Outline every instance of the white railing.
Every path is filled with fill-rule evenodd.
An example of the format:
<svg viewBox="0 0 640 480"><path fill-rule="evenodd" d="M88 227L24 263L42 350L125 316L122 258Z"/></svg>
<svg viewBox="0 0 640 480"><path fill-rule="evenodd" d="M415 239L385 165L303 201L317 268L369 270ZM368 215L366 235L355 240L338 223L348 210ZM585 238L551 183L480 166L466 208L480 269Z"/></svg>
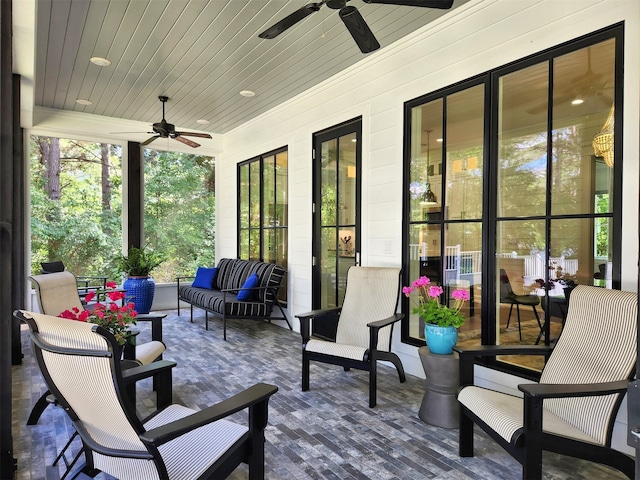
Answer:
<svg viewBox="0 0 640 480"><path fill-rule="evenodd" d="M519 255L512 253L498 253L495 258L516 259L522 260L522 275L525 285L530 285L538 279L545 279L545 269L549 269L549 279L556 279L567 275L575 275L578 269L578 259L567 259L563 256L559 257L550 257L547 265L543 256L538 254L524 255ZM462 251L460 245L445 246L444 284L449 284L453 281L459 281L463 279L470 280L472 285L481 281L476 276L482 273L482 251ZM410 260L420 260L426 258L427 244L410 244Z"/></svg>

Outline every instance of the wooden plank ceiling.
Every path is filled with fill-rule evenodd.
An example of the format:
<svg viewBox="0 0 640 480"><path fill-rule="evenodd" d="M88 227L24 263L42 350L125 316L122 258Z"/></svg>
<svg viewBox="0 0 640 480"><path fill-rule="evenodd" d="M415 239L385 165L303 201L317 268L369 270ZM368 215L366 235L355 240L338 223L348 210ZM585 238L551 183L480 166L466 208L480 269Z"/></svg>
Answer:
<svg viewBox="0 0 640 480"><path fill-rule="evenodd" d="M302 7L309 0L38 0L36 30L35 105L44 107L152 123L162 119L162 108L157 96L166 94L170 99L166 106L166 120L182 128L223 134L365 58L339 18L338 11L325 6L273 40L259 39L258 34L285 16ZM349 3L358 8L383 48L448 12L444 10L401 6L367 4L359 0ZM107 68L90 63L93 56L105 57L112 62ZM250 99L239 94L243 90L253 91L256 95ZM93 104L84 106L77 103L77 99L89 100ZM455 0L454 9L469 0ZM196 122L200 119L209 121L205 125Z"/></svg>

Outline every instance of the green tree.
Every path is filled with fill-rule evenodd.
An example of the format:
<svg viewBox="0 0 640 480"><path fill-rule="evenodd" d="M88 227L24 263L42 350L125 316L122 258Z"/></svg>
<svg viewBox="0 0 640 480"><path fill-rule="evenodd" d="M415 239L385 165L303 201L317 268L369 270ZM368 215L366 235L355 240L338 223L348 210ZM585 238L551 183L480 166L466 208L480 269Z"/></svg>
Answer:
<svg viewBox="0 0 640 480"><path fill-rule="evenodd" d="M176 276L194 274L198 266L213 266L215 262L215 164L213 158L195 154L186 154L145 149L144 154L145 198L145 243L155 251L164 254L167 261L153 271L154 280L162 282L173 281Z"/></svg>
<svg viewBox="0 0 640 480"><path fill-rule="evenodd" d="M62 260L69 271L77 275L106 275L117 280L114 257L121 248L121 217L122 213L121 190L122 181L121 166L121 146L110 145L38 136L32 136L30 140L31 196L31 269L35 274L40 271L40 261Z"/></svg>

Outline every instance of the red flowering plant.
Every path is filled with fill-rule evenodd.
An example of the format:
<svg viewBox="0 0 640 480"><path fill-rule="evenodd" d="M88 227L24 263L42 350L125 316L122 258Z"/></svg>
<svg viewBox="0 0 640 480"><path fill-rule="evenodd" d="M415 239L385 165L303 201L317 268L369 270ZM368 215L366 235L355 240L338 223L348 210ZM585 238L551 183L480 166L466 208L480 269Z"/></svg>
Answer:
<svg viewBox="0 0 640 480"><path fill-rule="evenodd" d="M76 307L62 312L59 317L96 324L105 328L112 333L120 345L124 345L127 341L129 334L128 329L130 324L135 324L137 313L134 308L134 302L125 303L121 306L117 303L125 298L125 292L117 291L107 291L106 295L108 302L104 303L98 302L91 305L91 309L80 310ZM90 303L96 296L96 292L91 291L85 297L85 301ZM117 286L116 282L107 282L106 287L112 289Z"/></svg>
<svg viewBox="0 0 640 480"><path fill-rule="evenodd" d="M423 276L413 281L414 282L409 286L402 287L402 291L405 296L410 298L413 293L417 293L418 303L413 309L413 313L418 315L423 319L425 323L445 327L452 326L458 329L464 322L464 317L460 311L465 301L469 300L469 291L462 289L456 289L451 292L451 296L454 300L454 305L450 307L440 304L440 298L443 293L443 287L436 285L431 285L430 278Z"/></svg>

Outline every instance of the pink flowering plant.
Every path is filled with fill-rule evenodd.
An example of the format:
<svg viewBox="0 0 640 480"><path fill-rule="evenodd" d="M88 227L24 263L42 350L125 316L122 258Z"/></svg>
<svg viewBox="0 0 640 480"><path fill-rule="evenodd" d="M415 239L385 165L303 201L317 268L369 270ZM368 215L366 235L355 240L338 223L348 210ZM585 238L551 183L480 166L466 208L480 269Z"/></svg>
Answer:
<svg viewBox="0 0 640 480"><path fill-rule="evenodd" d="M463 289L457 289L451 292L451 296L454 300L454 305L449 307L440 303L440 298L443 293L443 287L436 285L431 285L430 278L423 276L413 281L410 286L403 287L402 291L405 296L410 298L412 294L416 293L418 303L413 309L413 313L418 315L423 319L425 323L445 327L452 326L458 329L464 322L464 317L460 311L465 301L469 300L469 292Z"/></svg>
<svg viewBox="0 0 640 480"><path fill-rule="evenodd" d="M137 313L134 308L134 303L132 302L119 306L117 302L123 300L125 296L125 292L115 291L107 291L106 296L109 302L103 303L98 302L91 305L91 309L80 310L76 307L62 312L59 317L96 324L105 328L112 333L120 345L125 345L129 336L128 329L130 324L135 324ZM85 301L89 302L95 298L97 292L89 292L85 297ZM115 282L107 282L106 287L112 289L117 286Z"/></svg>

